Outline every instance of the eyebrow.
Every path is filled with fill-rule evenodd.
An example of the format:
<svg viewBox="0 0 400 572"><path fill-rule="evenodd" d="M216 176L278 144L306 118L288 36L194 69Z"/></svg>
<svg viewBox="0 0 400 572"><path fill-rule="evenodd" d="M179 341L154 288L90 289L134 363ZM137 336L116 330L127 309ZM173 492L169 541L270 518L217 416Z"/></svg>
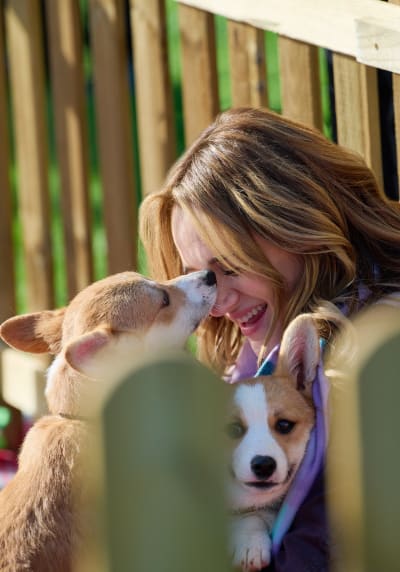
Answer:
<svg viewBox="0 0 400 572"><path fill-rule="evenodd" d="M214 264L219 263L219 261L217 257L212 257L212 258L208 260L206 264L207 266L210 265ZM196 271L195 270L194 268L184 266L183 268L183 272L186 274L192 272Z"/></svg>

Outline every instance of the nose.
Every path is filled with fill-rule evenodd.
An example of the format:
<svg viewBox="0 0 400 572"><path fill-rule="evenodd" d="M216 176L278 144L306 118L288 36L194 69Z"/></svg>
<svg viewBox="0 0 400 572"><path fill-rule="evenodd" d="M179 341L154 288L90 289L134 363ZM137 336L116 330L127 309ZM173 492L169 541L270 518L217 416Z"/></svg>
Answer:
<svg viewBox="0 0 400 572"><path fill-rule="evenodd" d="M216 276L215 272L211 271L212 270L207 270L205 275L204 277L204 281L207 286L212 286L216 284L217 283Z"/></svg>
<svg viewBox="0 0 400 572"><path fill-rule="evenodd" d="M266 479L270 477L274 472L276 468L276 460L269 456L256 455L251 461L251 468L256 477L260 479Z"/></svg>
<svg viewBox="0 0 400 572"><path fill-rule="evenodd" d="M221 317L233 310L237 305L239 300L239 294L237 290L233 288L230 284L226 285L223 276L218 276L217 287L217 294L216 301L213 307L210 312L210 315L214 317Z"/></svg>

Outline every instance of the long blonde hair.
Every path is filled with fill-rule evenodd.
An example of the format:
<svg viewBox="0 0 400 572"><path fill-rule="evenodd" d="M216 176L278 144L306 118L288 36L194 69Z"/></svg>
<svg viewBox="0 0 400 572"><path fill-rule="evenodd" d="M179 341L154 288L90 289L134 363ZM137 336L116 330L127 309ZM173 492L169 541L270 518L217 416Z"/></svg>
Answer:
<svg viewBox="0 0 400 572"><path fill-rule="evenodd" d="M227 263L241 272L252 272L272 280L276 294L277 308L270 331L279 317L284 327L300 312L313 312L328 328L333 320L333 305L346 304L349 315L360 306L359 284L369 288L369 301L400 288L400 205L387 199L380 189L374 176L361 157L327 140L318 132L265 109L239 108L221 113L173 166L162 190L146 198L140 208L140 233L147 255L151 274L158 279L168 279L182 273L182 265L171 234L171 216L173 207L177 205L190 215L197 231L207 246ZM240 331L229 319L209 317L198 332L199 357L220 370L235 361L242 340ZM284 307L282 301L284 289L283 278L264 256L253 237L254 232L275 245L302 258L304 270L295 293Z"/></svg>

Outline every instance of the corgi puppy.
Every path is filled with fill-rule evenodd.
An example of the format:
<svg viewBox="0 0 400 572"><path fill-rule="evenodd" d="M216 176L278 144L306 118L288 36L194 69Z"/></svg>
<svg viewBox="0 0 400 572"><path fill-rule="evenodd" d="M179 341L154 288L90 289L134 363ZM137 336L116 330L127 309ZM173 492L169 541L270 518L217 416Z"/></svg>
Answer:
<svg viewBox="0 0 400 572"><path fill-rule="evenodd" d="M312 397L312 385L320 358L319 338L312 316L304 314L297 317L288 327L283 336L276 367L273 375L254 378L229 386L231 392L229 420L226 427L231 455L228 495L232 514L231 550L234 565L245 571L260 570L270 563L271 540L269 535L281 504L294 478L304 456L311 431L316 420Z"/></svg>
<svg viewBox="0 0 400 572"><path fill-rule="evenodd" d="M14 478L0 493L0 570L7 572L22 570L46 572L69 572L72 568L72 548L78 545L81 532L75 518L75 507L80 504L79 493L72 499L72 485L80 476L80 452L90 426L85 418L84 396L96 380L96 393L102 385L113 382L129 372L143 352L169 348L180 348L209 312L216 300L216 279L214 273L206 270L189 274L162 284L149 280L134 272L126 272L110 276L87 287L76 296L66 308L17 316L7 320L0 327L1 338L12 347L27 352L50 352L56 356L48 372L46 394L50 414L39 419L27 434L19 459L19 468Z"/></svg>

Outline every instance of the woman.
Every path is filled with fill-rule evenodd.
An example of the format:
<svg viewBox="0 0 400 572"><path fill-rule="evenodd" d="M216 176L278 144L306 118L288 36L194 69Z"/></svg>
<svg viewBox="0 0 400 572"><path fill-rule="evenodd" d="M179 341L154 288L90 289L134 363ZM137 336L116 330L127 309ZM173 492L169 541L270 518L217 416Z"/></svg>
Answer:
<svg viewBox="0 0 400 572"><path fill-rule="evenodd" d="M233 380L255 374L258 366L279 341L284 328L300 312L313 312L318 320L321 336L330 342L340 321L341 312L349 316L382 297L395 296L400 289L400 205L387 200L362 158L326 140L320 133L266 110L245 108L225 111L200 136L173 167L163 189L145 199L141 208L141 234L152 273L157 279L167 279L188 271L209 268L216 272L218 287L217 302L198 333L198 351L200 359ZM323 511L321 474L300 510L273 565L278 571L327 570L327 539Z"/></svg>

